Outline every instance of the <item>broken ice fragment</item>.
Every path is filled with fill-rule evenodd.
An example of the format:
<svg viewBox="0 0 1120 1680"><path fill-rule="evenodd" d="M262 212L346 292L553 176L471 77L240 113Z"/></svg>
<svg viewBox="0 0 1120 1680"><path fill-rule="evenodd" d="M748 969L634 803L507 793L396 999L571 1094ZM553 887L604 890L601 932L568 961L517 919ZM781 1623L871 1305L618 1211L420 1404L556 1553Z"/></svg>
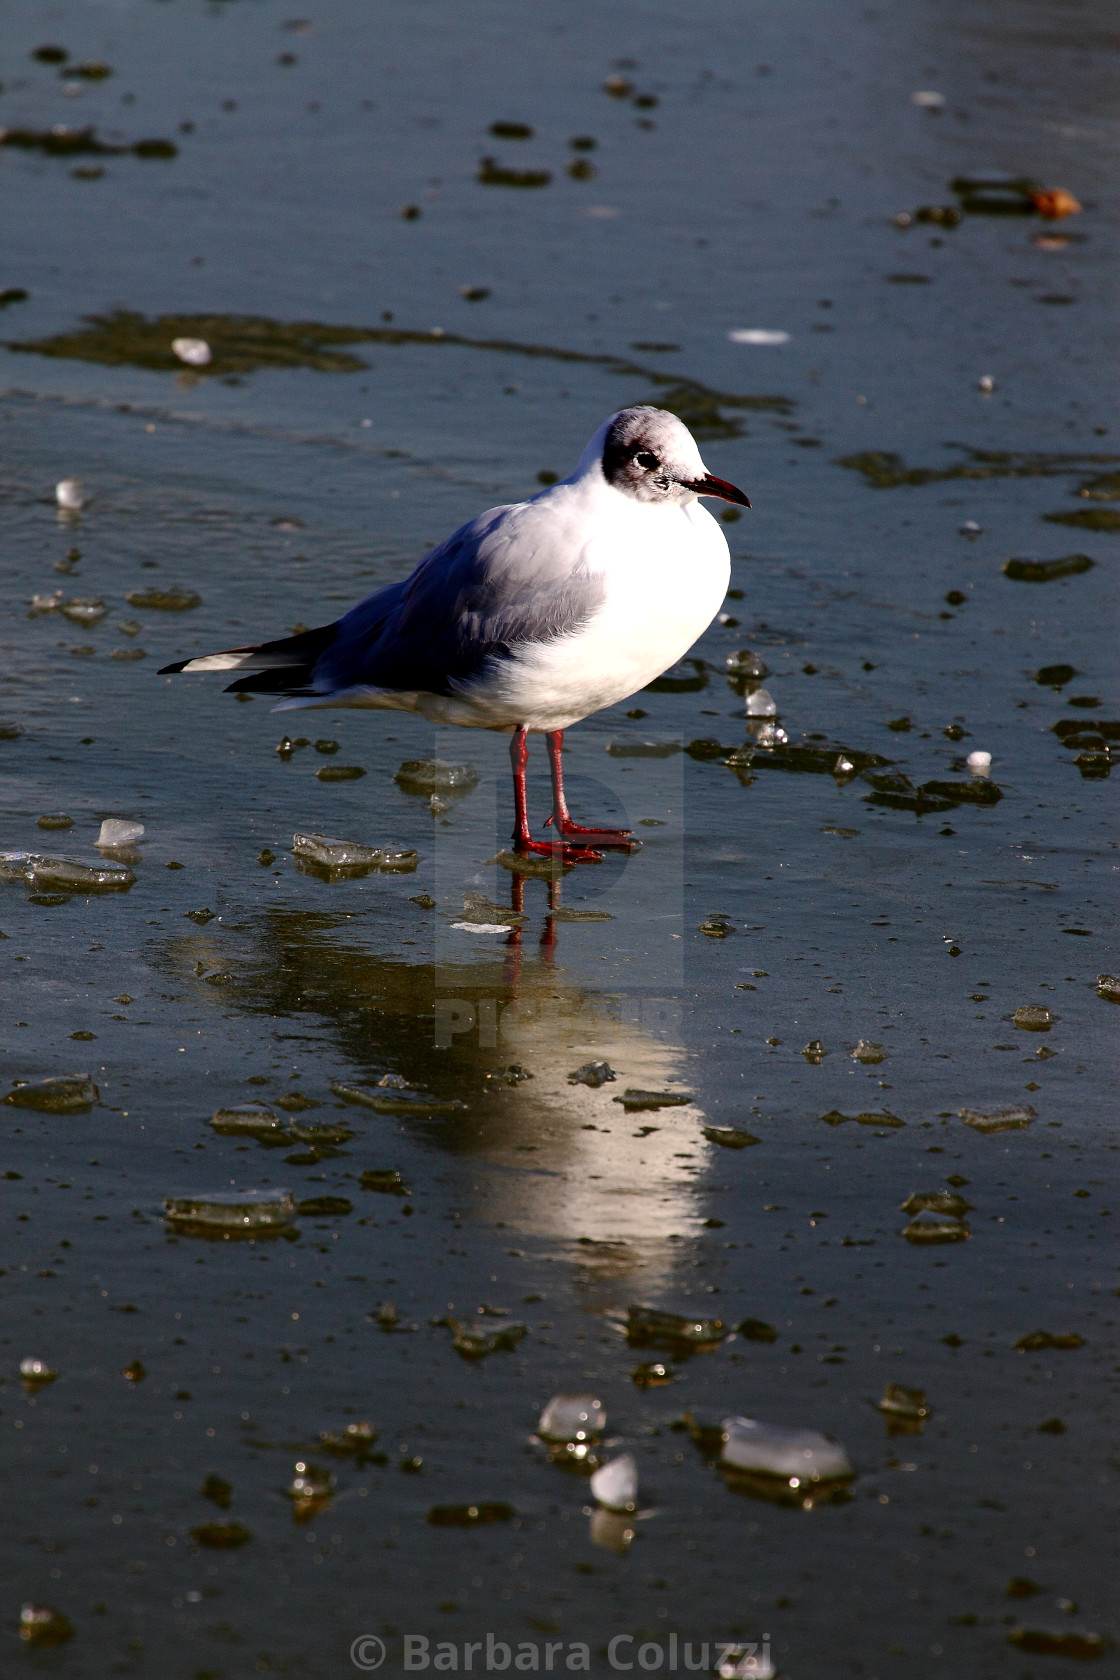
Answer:
<svg viewBox="0 0 1120 1680"><path fill-rule="evenodd" d="M687 1106L692 1100L690 1096L682 1093L646 1091L639 1088L627 1088L621 1096L613 1097L612 1101L622 1104L626 1112L636 1112L674 1106Z"/></svg>
<svg viewBox="0 0 1120 1680"><path fill-rule="evenodd" d="M33 1082L20 1081L0 1099L1 1104L53 1113L74 1113L86 1110L99 1100L98 1087L88 1075L56 1075Z"/></svg>
<svg viewBox="0 0 1120 1680"><path fill-rule="evenodd" d="M42 814L37 820L37 826L47 830L58 830L67 829L73 826L73 819L64 813Z"/></svg>
<svg viewBox="0 0 1120 1680"><path fill-rule="evenodd" d="M968 769L973 775L983 777L988 775L991 769L992 755L986 751L975 750L969 753L966 761Z"/></svg>
<svg viewBox="0 0 1120 1680"><path fill-rule="evenodd" d="M636 1461L632 1454L626 1453L600 1466L590 1478L590 1491L599 1504L610 1510L626 1512L636 1509L638 1493L638 1474Z"/></svg>
<svg viewBox="0 0 1120 1680"><path fill-rule="evenodd" d="M1084 1339L1077 1333L1055 1333L1040 1330L1023 1335L1014 1345L1017 1351L1032 1352L1050 1349L1072 1350L1084 1346Z"/></svg>
<svg viewBox="0 0 1120 1680"><path fill-rule="evenodd" d="M145 834L144 824L129 820L107 818L102 823L96 845L100 848L116 849L130 847Z"/></svg>
<svg viewBox="0 0 1120 1680"><path fill-rule="evenodd" d="M604 1083L616 1081L616 1074L606 1061L599 1060L586 1063L568 1075L569 1084L581 1083L592 1089L599 1089Z"/></svg>
<svg viewBox="0 0 1120 1680"><path fill-rule="evenodd" d="M451 1112L465 1109L467 1105L457 1098L440 1098L410 1088L395 1075L385 1075L374 1088L363 1087L331 1081L330 1090L346 1103L366 1107L381 1113L432 1112Z"/></svg>
<svg viewBox="0 0 1120 1680"><path fill-rule="evenodd" d="M940 1214L926 1207L912 1219L903 1230L902 1235L910 1242L916 1244L943 1244L967 1239L971 1234L967 1225L960 1219Z"/></svg>
<svg viewBox="0 0 1120 1680"><path fill-rule="evenodd" d="M901 1206L901 1211L914 1215L926 1210L959 1218L964 1216L972 1206L962 1197L951 1191L938 1191L927 1193L912 1193Z"/></svg>
<svg viewBox="0 0 1120 1680"><path fill-rule="evenodd" d="M327 1504L333 1491L335 1479L329 1472L310 1462L302 1459L295 1462L293 1480L285 1491L293 1503L293 1516L296 1523L308 1521Z"/></svg>
<svg viewBox="0 0 1120 1680"><path fill-rule="evenodd" d="M633 1305L628 1308L626 1336L631 1346L655 1346L674 1352L690 1352L716 1347L729 1334L728 1326L719 1318L705 1319L680 1315L645 1306Z"/></svg>
<svg viewBox="0 0 1120 1680"><path fill-rule="evenodd" d="M404 1183L401 1173L395 1169L367 1169L361 1175L360 1181L362 1189L404 1197L411 1193Z"/></svg>
<svg viewBox="0 0 1120 1680"><path fill-rule="evenodd" d="M371 1452L378 1438L378 1433L367 1420L348 1424L341 1433L324 1432L320 1437L320 1443L324 1450L336 1456L351 1456L364 1459Z"/></svg>
<svg viewBox="0 0 1120 1680"><path fill-rule="evenodd" d="M204 339L187 337L177 337L171 341L172 353L187 366L200 367L208 365L212 359L212 353L210 345Z"/></svg>
<svg viewBox="0 0 1120 1680"><path fill-rule="evenodd" d="M750 717L763 718L774 718L777 714L777 707L773 697L769 691L764 688L758 688L746 697L746 715Z"/></svg>
<svg viewBox="0 0 1120 1680"><path fill-rule="evenodd" d="M65 1615L55 1609L27 1602L22 1605L20 1615L20 1638L24 1643L39 1648L58 1646L73 1637L73 1627Z"/></svg>
<svg viewBox="0 0 1120 1680"><path fill-rule="evenodd" d="M144 1380L148 1374L146 1369L139 1359L135 1359L122 1368L122 1374L129 1382L138 1383Z"/></svg>
<svg viewBox="0 0 1120 1680"><path fill-rule="evenodd" d="M452 1318L447 1323L453 1332L453 1347L463 1357L470 1360L478 1360L495 1351L511 1351L527 1333L527 1327L523 1324L511 1321L494 1328L486 1328L473 1324L461 1324Z"/></svg>
<svg viewBox="0 0 1120 1680"><path fill-rule="evenodd" d="M646 1388L664 1386L675 1380L674 1375L662 1361L642 1362L634 1367L630 1373L631 1379L638 1388Z"/></svg>
<svg viewBox="0 0 1120 1680"><path fill-rule="evenodd" d="M55 494L58 507L63 511L72 512L80 511L86 503L82 482L79 478L69 478L58 482L55 487Z"/></svg>
<svg viewBox="0 0 1120 1680"><path fill-rule="evenodd" d="M73 599L62 603L60 610L69 621L81 626L92 627L99 623L106 615L108 610L103 601Z"/></svg>
<svg viewBox="0 0 1120 1680"><path fill-rule="evenodd" d="M877 1064L885 1060L886 1052L882 1045L872 1041L865 1041L860 1039L850 1053L852 1058L863 1064Z"/></svg>
<svg viewBox="0 0 1120 1680"><path fill-rule="evenodd" d="M302 1217L320 1218L345 1216L353 1212L353 1204L348 1198L335 1196L318 1196L298 1202L297 1211Z"/></svg>
<svg viewBox="0 0 1120 1680"><path fill-rule="evenodd" d="M597 1439L606 1428L607 1416L601 1400L591 1393L559 1394L552 1397L542 1412L537 1425L536 1434L545 1442L559 1444L581 1444Z"/></svg>
<svg viewBox="0 0 1120 1680"><path fill-rule="evenodd" d="M410 872L418 866L419 854L411 849L374 848L355 842L323 835L296 832L293 836L292 852L298 861L332 880L365 874L374 869L389 872Z"/></svg>
<svg viewBox="0 0 1120 1680"><path fill-rule="evenodd" d="M1019 1129L1030 1125L1036 1116L1036 1111L1029 1105L1019 1105L991 1111L982 1111L964 1108L958 1111L959 1117L966 1125L983 1133L992 1133L1012 1129Z"/></svg>
<svg viewBox="0 0 1120 1680"><path fill-rule="evenodd" d="M1012 558L1005 561L1001 568L1004 575L1011 580L1041 583L1084 573L1093 568L1095 562L1087 555L1078 553L1053 560L1037 560L1022 558ZM1078 515L1069 515L1064 522L1072 522Z"/></svg>
<svg viewBox="0 0 1120 1680"><path fill-rule="evenodd" d="M921 1433L930 1414L924 1390L913 1389L894 1383L887 1383L883 1396L878 1405L879 1410L883 1413L888 1435Z"/></svg>
<svg viewBox="0 0 1120 1680"><path fill-rule="evenodd" d="M184 1234L225 1238L276 1234L290 1227L296 1215L295 1197L289 1189L266 1190L224 1191L198 1195L167 1197L163 1204L169 1228Z"/></svg>
<svg viewBox="0 0 1120 1680"><path fill-rule="evenodd" d="M732 1127L704 1126L701 1131L707 1140L720 1146L737 1150L758 1143L759 1139L743 1129Z"/></svg>
<svg viewBox="0 0 1120 1680"><path fill-rule="evenodd" d="M19 1372L25 1386L30 1390L47 1385L55 1380L58 1374L46 1361L34 1356L26 1356L20 1361Z"/></svg>
<svg viewBox="0 0 1120 1680"><path fill-rule="evenodd" d="M1035 1032L1050 1031L1054 1017L1048 1008L1040 1006L1023 1005L1017 1007L1012 1018L1015 1026L1020 1029Z"/></svg>
<svg viewBox="0 0 1120 1680"><path fill-rule="evenodd" d="M125 866L105 864L92 866L73 859L52 857L21 851L0 852L0 881L23 882L34 891L54 890L85 895L126 890L136 881L133 872Z"/></svg>
<svg viewBox="0 0 1120 1680"><path fill-rule="evenodd" d="M1098 996L1108 1001L1120 1003L1120 976L1101 972L1096 978L1095 984Z"/></svg>
<svg viewBox="0 0 1120 1680"><path fill-rule="evenodd" d="M433 759L404 761L393 778L405 793L455 800L468 794L477 786L478 774L473 765Z"/></svg>
<svg viewBox="0 0 1120 1680"><path fill-rule="evenodd" d="M734 678L760 681L770 674L769 669L759 655L748 649L741 649L736 653L728 656L725 662L728 676Z"/></svg>
<svg viewBox="0 0 1120 1680"><path fill-rule="evenodd" d="M811 1065L820 1065L827 1052L818 1038L808 1042L801 1053Z"/></svg>
<svg viewBox="0 0 1120 1680"><path fill-rule="evenodd" d="M849 1484L855 1473L843 1446L821 1433L762 1422L742 1417L731 1417L723 1421L720 1466L734 1477L747 1478L750 1491L766 1492L765 1479L775 1484L769 1497L794 1495L793 1502L809 1507L820 1493L836 1493Z"/></svg>

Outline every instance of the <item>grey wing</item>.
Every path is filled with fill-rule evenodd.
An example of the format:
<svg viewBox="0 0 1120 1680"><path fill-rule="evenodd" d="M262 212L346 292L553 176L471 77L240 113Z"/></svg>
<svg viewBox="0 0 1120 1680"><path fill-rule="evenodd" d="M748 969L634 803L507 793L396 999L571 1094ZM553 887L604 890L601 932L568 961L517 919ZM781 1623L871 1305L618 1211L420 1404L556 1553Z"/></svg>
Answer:
<svg viewBox="0 0 1120 1680"><path fill-rule="evenodd" d="M317 693L358 686L451 695L495 661L514 657L518 648L568 635L590 620L604 599L604 583L579 549L562 540L563 533L535 502L494 509L457 531L426 558L408 579L370 597L337 622L333 641L316 664L312 684Z"/></svg>

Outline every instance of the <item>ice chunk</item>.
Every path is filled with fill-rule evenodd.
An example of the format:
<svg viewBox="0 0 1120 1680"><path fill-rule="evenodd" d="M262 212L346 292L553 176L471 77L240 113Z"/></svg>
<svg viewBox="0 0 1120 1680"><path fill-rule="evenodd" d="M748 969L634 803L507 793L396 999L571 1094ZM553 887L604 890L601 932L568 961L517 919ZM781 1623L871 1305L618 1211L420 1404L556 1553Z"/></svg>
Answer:
<svg viewBox="0 0 1120 1680"><path fill-rule="evenodd" d="M905 1227L902 1234L909 1242L916 1244L943 1244L967 1239L971 1234L969 1228L961 1219L942 1214L931 1208L924 1208Z"/></svg>
<svg viewBox="0 0 1120 1680"><path fill-rule="evenodd" d="M611 1100L622 1105L627 1113L659 1109L664 1107L687 1106L693 1100L688 1094L676 1092L660 1092L628 1087L621 1095Z"/></svg>
<svg viewBox="0 0 1120 1680"><path fill-rule="evenodd" d="M1027 1127L1036 1117L1036 1111L1028 1104L987 1111L982 1111L965 1108L958 1110L959 1117L967 1125L983 1133L989 1133Z"/></svg>
<svg viewBox="0 0 1120 1680"><path fill-rule="evenodd" d="M511 1351L527 1333L527 1328L524 1324L513 1321L506 1322L496 1327L486 1328L475 1323L462 1324L452 1318L447 1323L453 1332L453 1346L460 1355L469 1360L478 1360L495 1351Z"/></svg>
<svg viewBox="0 0 1120 1680"><path fill-rule="evenodd" d="M591 1393L557 1394L548 1402L538 1421L536 1433L543 1441L559 1444L573 1444L584 1443L597 1439L606 1428L607 1414L600 1399Z"/></svg>
<svg viewBox="0 0 1120 1680"><path fill-rule="evenodd" d="M1120 1003L1120 976L1107 973L1100 973L1096 978L1096 989L1099 996L1108 1001Z"/></svg>
<svg viewBox="0 0 1120 1680"><path fill-rule="evenodd" d="M1049 1031L1053 1023L1054 1016L1048 1007L1030 1005L1021 1005L1015 1009L1012 1019L1014 1026L1022 1030L1037 1032Z"/></svg>
<svg viewBox="0 0 1120 1680"><path fill-rule="evenodd" d="M73 819L65 813L46 813L37 818L37 826L46 830L64 830L73 826Z"/></svg>
<svg viewBox="0 0 1120 1680"><path fill-rule="evenodd" d="M883 1396L878 1405L879 1410L883 1413L888 1435L909 1434L921 1434L931 1411L926 1402L925 1392L920 1389L911 1389L895 1383L887 1383Z"/></svg>
<svg viewBox="0 0 1120 1680"><path fill-rule="evenodd" d="M1065 1350L1074 1350L1084 1345L1084 1339L1077 1332L1064 1332L1056 1333L1039 1330L1021 1336L1014 1345L1017 1351L1032 1352L1054 1349Z"/></svg>
<svg viewBox="0 0 1120 1680"><path fill-rule="evenodd" d="M212 1522L198 1526L191 1531L193 1537L200 1546L210 1549L235 1549L245 1544L253 1538L251 1529L239 1522Z"/></svg>
<svg viewBox="0 0 1120 1680"><path fill-rule="evenodd" d="M1059 1655L1083 1660L1099 1657L1109 1649L1109 1641L1099 1633L1066 1629L1057 1630L1040 1628L1015 1627L1007 1634L1008 1641L1021 1650L1029 1653Z"/></svg>
<svg viewBox="0 0 1120 1680"><path fill-rule="evenodd" d="M630 1372L631 1380L641 1389L664 1386L675 1380L675 1374L661 1361L652 1361L638 1364Z"/></svg>
<svg viewBox="0 0 1120 1680"><path fill-rule="evenodd" d="M60 891L69 893L92 894L127 890L135 881L134 873L126 866L105 864L92 866L75 859L57 858L21 851L2 851L0 855L0 881L22 882L35 891Z"/></svg>
<svg viewBox="0 0 1120 1680"><path fill-rule="evenodd" d="M415 850L371 847L352 841L320 834L296 832L293 836L292 852L296 859L333 879L362 875L374 869L393 872L410 872L418 866L419 856Z"/></svg>
<svg viewBox="0 0 1120 1680"><path fill-rule="evenodd" d="M581 1083L592 1089L599 1089L604 1083L616 1081L616 1074L606 1061L600 1060L586 1063L568 1075L569 1084Z"/></svg>
<svg viewBox="0 0 1120 1680"><path fill-rule="evenodd" d="M439 1098L407 1086L398 1076L389 1074L382 1077L376 1086L371 1088L346 1084L338 1081L331 1081L330 1090L346 1103L366 1107L381 1113L430 1112L449 1112L463 1110L468 1106L457 1098Z"/></svg>
<svg viewBox="0 0 1120 1680"><path fill-rule="evenodd" d="M293 1503L293 1516L296 1522L305 1522L324 1508L330 1498L336 1481L331 1473L302 1458L295 1463L293 1480L286 1490Z"/></svg>
<svg viewBox="0 0 1120 1680"><path fill-rule="evenodd" d="M638 1473L636 1461L632 1454L626 1453L600 1466L590 1478L590 1491L599 1504L611 1510L625 1512L632 1511L636 1508L638 1495Z"/></svg>
<svg viewBox="0 0 1120 1680"><path fill-rule="evenodd" d="M774 718L777 714L777 708L775 700L769 691L764 688L758 688L746 698L746 715L751 717L764 718Z"/></svg>
<svg viewBox="0 0 1120 1680"><path fill-rule="evenodd" d="M851 1480L855 1472L842 1445L818 1432L770 1424L742 1417L724 1419L721 1465L730 1470L777 1478L793 1489L807 1488L815 1484Z"/></svg>
<svg viewBox="0 0 1120 1680"><path fill-rule="evenodd" d="M878 1043L860 1039L850 1053L852 1058L863 1064L871 1065L880 1063L886 1059L886 1053L884 1047Z"/></svg>
<svg viewBox="0 0 1120 1680"><path fill-rule="evenodd" d="M26 1387L32 1389L47 1385L55 1380L58 1373L46 1361L34 1356L26 1356L21 1360L19 1368L20 1376Z"/></svg>
<svg viewBox="0 0 1120 1680"><path fill-rule="evenodd" d="M264 1138L279 1133L286 1142L285 1122L270 1108L262 1104L247 1104L217 1110L208 1124L217 1132L224 1135Z"/></svg>
<svg viewBox="0 0 1120 1680"><path fill-rule="evenodd" d="M704 1137L709 1141L724 1147L738 1150L760 1142L758 1138L741 1128L708 1125L702 1128Z"/></svg>
<svg viewBox="0 0 1120 1680"><path fill-rule="evenodd" d="M140 609L180 612L194 609L202 604L202 598L197 592L174 585L132 591L125 597L129 604Z"/></svg>
<svg viewBox="0 0 1120 1680"><path fill-rule="evenodd" d="M42 1648L60 1645L72 1637L74 1630L66 1616L53 1608L26 1602L21 1607L19 1628L21 1641L31 1646Z"/></svg>
<svg viewBox="0 0 1120 1680"><path fill-rule="evenodd" d="M459 798L471 792L477 786L478 774L473 765L433 759L404 761L396 772L394 778L403 791L410 794Z"/></svg>
<svg viewBox="0 0 1120 1680"><path fill-rule="evenodd" d="M74 1113L86 1110L99 1100L98 1087L87 1074L49 1076L34 1082L20 1081L0 1099L0 1104L52 1113Z"/></svg>
<svg viewBox="0 0 1120 1680"><path fill-rule="evenodd" d="M325 1432L320 1435L320 1443L324 1450L336 1456L351 1456L363 1459L370 1454L378 1438L378 1433L367 1420L348 1424L341 1433Z"/></svg>
<svg viewBox="0 0 1120 1680"><path fill-rule="evenodd" d="M972 1207L964 1198L951 1191L938 1191L925 1193L912 1193L901 1206L901 1210L913 1216L923 1211L927 1210L961 1219Z"/></svg>
<svg viewBox="0 0 1120 1680"><path fill-rule="evenodd" d="M715 1347L729 1334L729 1328L722 1320L683 1316L640 1305L631 1305L628 1310L626 1336L631 1346L658 1346L670 1351L686 1352Z"/></svg>
<svg viewBox="0 0 1120 1680"><path fill-rule="evenodd" d="M911 94L911 102L921 108L933 111L939 111L943 109L946 103L946 97L939 92L927 90L919 90Z"/></svg>
<svg viewBox="0 0 1120 1680"><path fill-rule="evenodd" d="M184 1234L221 1237L234 1237L276 1234L291 1226L296 1214L294 1193L285 1189L226 1191L166 1198L163 1204L169 1227Z"/></svg>
<svg viewBox="0 0 1120 1680"><path fill-rule="evenodd" d="M969 753L966 762L969 770L974 776L986 777L990 772L992 761L992 754L986 751L975 750Z"/></svg>
<svg viewBox="0 0 1120 1680"><path fill-rule="evenodd" d="M97 842L97 847L114 849L130 847L145 834L144 824L124 819L107 818L102 822Z"/></svg>
<svg viewBox="0 0 1120 1680"><path fill-rule="evenodd" d="M212 359L212 353L210 345L204 339L187 337L178 337L172 340L171 347L173 354L187 366L196 367L208 366Z"/></svg>
<svg viewBox="0 0 1120 1680"><path fill-rule="evenodd" d="M62 602L62 591L56 591L52 593L37 593L33 595L28 616L33 617L59 610Z"/></svg>
<svg viewBox="0 0 1120 1680"><path fill-rule="evenodd" d="M62 603L60 610L68 620L80 626L93 627L105 617L108 609L102 600L84 600L75 598Z"/></svg>
<svg viewBox="0 0 1120 1680"><path fill-rule="evenodd" d="M55 487L56 502L60 509L66 511L79 511L87 504L80 478L67 478L57 483Z"/></svg>
<svg viewBox="0 0 1120 1680"><path fill-rule="evenodd" d="M766 748L788 744L789 737L786 731L768 719L757 719L748 724L748 730L757 746Z"/></svg>
<svg viewBox="0 0 1120 1680"><path fill-rule="evenodd" d="M725 663L729 677L738 679L761 680L770 674L769 669L759 655L748 649L741 649L734 654L728 656Z"/></svg>

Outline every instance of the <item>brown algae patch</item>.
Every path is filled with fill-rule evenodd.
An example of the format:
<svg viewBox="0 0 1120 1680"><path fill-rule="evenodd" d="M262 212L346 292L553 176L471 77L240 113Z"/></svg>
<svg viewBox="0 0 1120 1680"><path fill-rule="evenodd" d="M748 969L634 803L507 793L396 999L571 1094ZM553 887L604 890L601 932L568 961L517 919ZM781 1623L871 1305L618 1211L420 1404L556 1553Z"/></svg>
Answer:
<svg viewBox="0 0 1120 1680"><path fill-rule="evenodd" d="M1055 477L1090 471L1094 466L1111 464L1120 458L1114 454L1002 451L979 450L960 445L953 445L963 453L964 459L947 468L908 467L902 456L889 451L869 450L837 459L835 464L859 472L871 488L911 487L954 479L983 480L1001 478Z"/></svg>

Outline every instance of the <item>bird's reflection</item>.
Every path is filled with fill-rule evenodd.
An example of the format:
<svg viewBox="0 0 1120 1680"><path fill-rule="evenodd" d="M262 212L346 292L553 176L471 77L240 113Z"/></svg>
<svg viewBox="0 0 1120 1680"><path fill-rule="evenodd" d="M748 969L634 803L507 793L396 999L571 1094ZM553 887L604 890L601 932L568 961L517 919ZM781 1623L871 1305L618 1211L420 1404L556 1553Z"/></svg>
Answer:
<svg viewBox="0 0 1120 1680"><path fill-rule="evenodd" d="M345 912L270 907L254 926L252 972L213 1003L282 1020L314 1019L349 1065L345 1079L370 1085L389 1072L417 1091L461 1099L466 1108L443 1114L419 1109L399 1121L409 1133L464 1163L455 1199L482 1221L572 1244L594 1272L618 1273L669 1266L674 1240L695 1230L702 1216L696 1185L708 1155L695 1106L669 1107L631 1114L616 1099L631 1085L654 1091L683 1088L685 1058L673 1032L675 1001L601 991L577 982L560 960L561 932L574 942L580 932L564 924L562 877L539 879L509 874L509 932L476 937L460 933L451 958L425 951L397 938L388 949L383 918ZM594 1088L569 1076L595 1059L609 1063L617 1078ZM205 930L172 953L176 966L193 969ZM369 1143L386 1155L385 1122L369 1117ZM612 942L624 939L625 922L612 922ZM365 1131L363 1111L351 1108L348 1116ZM355 1140L348 1153L368 1152Z"/></svg>

